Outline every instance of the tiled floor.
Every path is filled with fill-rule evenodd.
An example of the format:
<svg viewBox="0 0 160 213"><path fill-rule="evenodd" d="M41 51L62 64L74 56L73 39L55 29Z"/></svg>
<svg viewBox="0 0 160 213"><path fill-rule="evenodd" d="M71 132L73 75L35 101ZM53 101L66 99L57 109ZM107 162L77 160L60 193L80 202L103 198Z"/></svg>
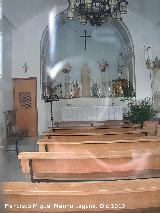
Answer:
<svg viewBox="0 0 160 213"><path fill-rule="evenodd" d="M21 169L20 160L18 160L15 147L15 144L11 145L10 143L10 145L2 147L0 147L0 182L9 181L13 182L20 181L30 181L30 177L28 174L26 175L21 172ZM18 146L19 152L25 152L29 151L30 152L34 151L38 151L38 146L36 143L38 139L39 138L26 138L21 141L20 141Z"/></svg>

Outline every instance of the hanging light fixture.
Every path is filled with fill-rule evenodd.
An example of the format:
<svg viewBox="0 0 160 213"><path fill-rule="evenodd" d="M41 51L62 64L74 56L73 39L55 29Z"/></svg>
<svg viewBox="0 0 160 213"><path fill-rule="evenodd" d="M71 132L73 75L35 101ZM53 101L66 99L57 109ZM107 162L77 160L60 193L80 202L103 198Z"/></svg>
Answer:
<svg viewBox="0 0 160 213"><path fill-rule="evenodd" d="M113 18L117 20L122 20L122 15L127 13L127 9L128 1L126 0L68 0L69 4L68 11L68 19L73 19L79 17L80 19L80 23L82 24L86 24L88 21L93 27L94 25L98 26L102 25L105 21L106 23L107 18Z"/></svg>

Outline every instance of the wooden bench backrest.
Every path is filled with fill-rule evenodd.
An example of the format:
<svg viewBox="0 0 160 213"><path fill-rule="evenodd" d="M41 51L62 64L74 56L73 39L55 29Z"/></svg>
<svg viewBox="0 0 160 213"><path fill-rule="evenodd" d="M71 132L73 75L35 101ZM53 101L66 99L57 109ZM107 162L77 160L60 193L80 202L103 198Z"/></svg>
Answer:
<svg viewBox="0 0 160 213"><path fill-rule="evenodd" d="M58 133L60 132L51 132L53 133L49 132L43 133L44 137L46 137L51 138L51 137L64 135L65 136L88 136L86 135L90 136L94 136L109 135L116 135L120 136L118 135L137 136L135 135L139 136L143 136L147 134L147 131L140 130L136 131L135 130L133 131L125 131L121 132L117 131L95 131L92 132L88 131L90 132L75 131L67 132L69 131L65 131Z"/></svg>
<svg viewBox="0 0 160 213"><path fill-rule="evenodd" d="M153 141L157 142L160 141L160 137L156 136L143 136L139 137L130 135L129 136L125 135L118 135L118 138L117 135L109 135L91 136L76 136L72 135L74 136L54 136L54 137L49 139L47 138L42 138L38 140L38 144L42 142L57 143L64 143L68 142L75 143L109 143L126 142L134 142L143 141L141 142L149 141Z"/></svg>
<svg viewBox="0 0 160 213"><path fill-rule="evenodd" d="M143 137L144 135L144 133L138 133L134 134L123 134L107 135L102 135L104 134L99 135L95 134L94 136L94 134L90 135L57 135L47 134L42 137L45 139L52 139L54 141L60 141L64 142L71 141L69 142L84 141L98 141L115 140L121 140L133 138L135 139L136 138Z"/></svg>
<svg viewBox="0 0 160 213"><path fill-rule="evenodd" d="M137 151L131 150L108 150L104 148L94 149L93 147L92 153L79 151L75 152L71 150L66 151L66 150L58 152L31 152L29 153L25 152L19 154L19 159L21 159L22 173L31 173L31 179L33 182L33 176L35 175L42 178L43 177L51 179L59 178L62 180L66 178L79 180L84 179L90 179L90 180L102 178L106 179L110 177L110 174L115 173L113 177L117 177L116 171L122 177L125 172L132 172L129 175L138 174L133 171L148 171L150 176L150 170L160 169L160 151L158 148L154 150L147 150L147 152L140 150L139 151L143 151L138 156L134 157ZM126 175L128 178L128 173Z"/></svg>
<svg viewBox="0 0 160 213"><path fill-rule="evenodd" d="M137 130L133 127L123 128L93 128L95 127L88 128L82 127L84 128L71 128L55 129L51 129L53 133L54 132L68 132L72 131L77 132L98 132L96 133L100 132L104 133L117 132L124 132L133 131ZM139 130L143 130L141 129L136 129Z"/></svg>
<svg viewBox="0 0 160 213"><path fill-rule="evenodd" d="M19 182L1 183L1 187L3 191L3 195L2 199L6 205L6 211L22 212L26 212L26 208L16 208L18 204L18 206L31 206L30 211L34 212L53 212L53 204L62 204L69 205L73 206L72 211L77 212L77 207L85 203L86 207L85 212L90 212L92 209L88 206L92 204L92 205L97 207L96 212L102 211L102 208L100 208L100 204L104 204L106 200L105 204L112 204L118 203L122 210L118 209L118 213L123 213L127 211L134 213L141 212L135 210L139 209L144 212L148 212L147 208L160 208L160 195L159 197L160 189L160 178L150 178L152 179L138 180L123 180L102 182L66 183L33 183ZM69 211L71 209L67 208L66 209L57 207L59 212ZM109 209L105 207L104 209L111 210L115 205L111 205ZM157 210L152 210L152 212L160 212ZM11 210L10 205L13 205ZM47 207L48 204L48 209L42 207ZM38 204L34 206L33 204ZM82 211L84 212L84 208Z"/></svg>
<svg viewBox="0 0 160 213"><path fill-rule="evenodd" d="M102 125L100 126L92 126L88 127L84 126L79 127L77 126L61 127L49 127L48 130L53 132L55 131L70 130L80 130L78 131L83 130L81 131L89 130L87 131L92 130L106 129L108 130L116 130L116 129L120 131L127 130L131 130L140 129L139 125L134 125L118 126L110 126Z"/></svg>
<svg viewBox="0 0 160 213"><path fill-rule="evenodd" d="M105 128L73 128L69 129L68 128L64 129L50 130L47 132L54 133L64 133L62 134L69 133L100 133L104 134L102 133L119 132L117 133L122 132L135 131L135 128L109 128L111 129Z"/></svg>
<svg viewBox="0 0 160 213"><path fill-rule="evenodd" d="M104 149L105 150L124 150L139 150L154 149L159 147L160 149L160 140L158 141L139 141L134 140L126 141L128 140L121 142L123 141L106 141L96 142L98 141L92 142L84 142L86 141L74 143L75 142L53 142L49 139L47 142L48 138L45 142L45 140L39 141L37 143L39 146L39 151L42 152L64 151L65 150L79 151L80 150L83 152L91 152L91 153L95 150L99 150L99 151Z"/></svg>

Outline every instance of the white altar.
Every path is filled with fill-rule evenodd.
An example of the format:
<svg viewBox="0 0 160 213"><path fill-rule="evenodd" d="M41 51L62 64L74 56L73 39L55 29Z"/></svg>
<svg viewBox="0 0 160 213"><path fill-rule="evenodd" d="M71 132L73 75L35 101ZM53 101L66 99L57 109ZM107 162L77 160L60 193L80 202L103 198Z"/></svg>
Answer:
<svg viewBox="0 0 160 213"><path fill-rule="evenodd" d="M62 117L62 121L97 121L116 120L123 120L123 111L121 106L117 106L105 105L103 106L86 106L74 107L68 106L70 107L62 107L61 110Z"/></svg>

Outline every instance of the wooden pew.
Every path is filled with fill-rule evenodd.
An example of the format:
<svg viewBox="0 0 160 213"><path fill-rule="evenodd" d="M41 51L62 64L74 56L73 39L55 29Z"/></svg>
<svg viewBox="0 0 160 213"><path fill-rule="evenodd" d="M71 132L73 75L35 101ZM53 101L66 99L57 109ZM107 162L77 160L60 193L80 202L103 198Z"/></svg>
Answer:
<svg viewBox="0 0 160 213"><path fill-rule="evenodd" d="M107 122L105 121L62 121L60 122L56 122L53 124L57 127L61 127L76 126L95 126L102 125L106 125ZM119 122L115 122L119 124L122 122L120 121Z"/></svg>
<svg viewBox="0 0 160 213"><path fill-rule="evenodd" d="M112 134L114 135L106 134L99 134L95 133L87 134L72 134L74 135L68 134L60 134L52 135L51 133L47 133L43 134L43 139L51 139L56 142L60 141L65 142L88 141L97 141L120 140L133 138L137 138L144 137L144 134L146 133L135 133L131 132L133 133L123 134L125 133L117 134Z"/></svg>
<svg viewBox="0 0 160 213"><path fill-rule="evenodd" d="M70 136L66 135L68 136L56 136L52 138L48 138L50 139L44 137L44 138L38 140L37 143L40 145L44 144L59 143L95 143L93 144L102 143L123 143L128 142L126 143L133 142L158 142L160 141L160 137L156 136L139 136L141 137L136 136L128 135L130 136L124 135L101 135L95 136L97 135L85 136L78 136L72 135L74 136Z"/></svg>
<svg viewBox="0 0 160 213"><path fill-rule="evenodd" d="M1 187L3 192L2 199L0 199L4 201L2 205L3 209L7 212L64 212L68 212L72 213L77 212L107 212L113 210L113 212L126 213L136 213L140 212L151 213L156 213L160 212L160 178L150 178L152 179L136 180L122 180L106 182L94 182L72 183L31 183L17 182L1 183Z"/></svg>
<svg viewBox="0 0 160 213"><path fill-rule="evenodd" d="M63 142L70 142L77 143L82 142L93 143L91 142L98 143L105 142L109 143L118 142L127 142L132 141L130 142L145 141L156 141L154 142L160 141L160 137L158 136L140 136L136 134L137 135L129 134L130 135L125 134L121 134L119 135L83 135L72 135L74 136L68 135L57 135L51 138L44 137L38 140L38 142L58 142L56 143Z"/></svg>
<svg viewBox="0 0 160 213"><path fill-rule="evenodd" d="M56 142L51 139L41 139L37 141L37 143L39 146L39 152L49 152L63 150L70 150L79 151L79 150L91 152L94 150L92 149L104 149L102 148L109 150L121 149L121 148L125 150L135 150L144 149L142 150L149 149L153 149L159 147L160 147L160 138L154 139L149 138L145 140L144 138L140 138L136 137L136 138L120 140L96 141L88 141L68 142L63 141L65 142L59 141L61 142Z"/></svg>
<svg viewBox="0 0 160 213"><path fill-rule="evenodd" d="M109 131L101 129L100 130L92 131L77 131L79 130L71 131L68 130L64 131L66 130L59 132L47 132L43 133L43 136L46 138L52 138L56 136L95 136L108 135L106 136L111 135L117 135L118 137L123 135L132 136L143 136L147 135L147 131L141 130L134 130L132 131L128 130L122 131L122 132L117 130L115 131Z"/></svg>
<svg viewBox="0 0 160 213"><path fill-rule="evenodd" d="M124 177L128 178L131 176L135 176L139 175L143 177L147 175L147 177L151 175L160 175L160 151L159 146L151 149L144 150L143 147L139 147L138 154L136 150L131 149L127 150L124 150L123 147L115 147L114 150L108 150L107 147L102 145L97 148L97 146L91 146L91 152L84 151L80 149L75 151L74 150L64 149L52 152L24 152L20 153L18 157L21 161L22 171L24 173L30 173L32 182L36 181L71 180L92 180L115 179Z"/></svg>
<svg viewBox="0 0 160 213"><path fill-rule="evenodd" d="M72 128L68 129L70 128L58 129L51 129L46 132L51 133L55 133L53 134L57 133L59 134L72 133L70 134L75 133L75 134L78 133L97 133L106 134L111 132L116 133L114 132L119 133L123 133L124 131L124 133L132 131L137 131L134 129L136 128L130 128L132 127L128 128L93 128L95 127L87 128L84 127L80 128ZM139 129L140 130L136 130L139 131L143 131ZM143 132L145 132L144 129Z"/></svg>
<svg viewBox="0 0 160 213"><path fill-rule="evenodd" d="M133 128L109 128L111 129L105 128L86 128L82 127L84 128L75 128L67 129L69 128L64 129L52 130L47 131L47 133L56 134L81 134L85 133L90 134L94 133L99 134L112 134L113 131L113 134L118 133L122 133L133 132L131 131L136 132L146 132L143 130L137 130L137 131Z"/></svg>
<svg viewBox="0 0 160 213"><path fill-rule="evenodd" d="M79 126L81 127L77 126L61 127L51 127L47 128L49 129L49 132L55 132L61 130L59 131L64 130L80 130L78 131L82 130L83 131L88 130L88 131L90 130L105 129L113 130L118 129L120 131L133 130L140 129L140 126L138 125L118 125L120 126L116 125L118 126L114 125L112 126L106 125L102 125L98 126L89 126L91 127L85 126Z"/></svg>

